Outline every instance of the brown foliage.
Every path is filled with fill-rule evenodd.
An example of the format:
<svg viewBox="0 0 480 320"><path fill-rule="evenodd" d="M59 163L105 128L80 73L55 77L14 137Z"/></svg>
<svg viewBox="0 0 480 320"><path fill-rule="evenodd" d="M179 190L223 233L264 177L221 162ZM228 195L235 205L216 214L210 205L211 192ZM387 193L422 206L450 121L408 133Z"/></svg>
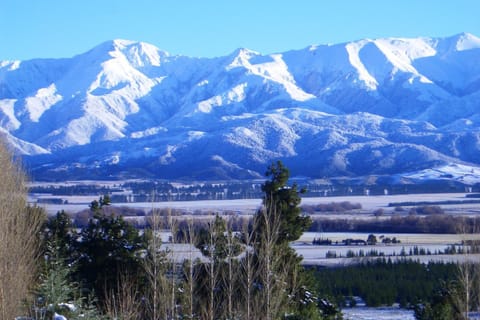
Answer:
<svg viewBox="0 0 480 320"><path fill-rule="evenodd" d="M357 203L352 203L348 201L344 201L342 202L336 202L324 203L313 205L303 205L302 208L303 211L310 214L313 214L317 212L335 212L335 213L348 211L361 209L362 208L361 204Z"/></svg>
<svg viewBox="0 0 480 320"><path fill-rule="evenodd" d="M141 312L141 300L138 279L126 272L121 272L117 278L116 289L106 289L105 294L105 303L104 307L107 317L111 319L138 320L142 319Z"/></svg>
<svg viewBox="0 0 480 320"><path fill-rule="evenodd" d="M0 319L12 319L21 314L23 303L27 298L36 274L36 267L40 253L39 242L39 233L44 221L43 211L38 208L26 208L26 195L25 176L4 145L0 143L0 231Z"/></svg>
<svg viewBox="0 0 480 320"><path fill-rule="evenodd" d="M393 216L389 219L377 220L329 219L321 218L313 218L313 222L310 231L335 232L363 232L408 233L446 233L450 234L461 233L470 233L474 232L474 226L480 225L479 218L468 218L442 214L433 214L422 216L413 214L406 216Z"/></svg>

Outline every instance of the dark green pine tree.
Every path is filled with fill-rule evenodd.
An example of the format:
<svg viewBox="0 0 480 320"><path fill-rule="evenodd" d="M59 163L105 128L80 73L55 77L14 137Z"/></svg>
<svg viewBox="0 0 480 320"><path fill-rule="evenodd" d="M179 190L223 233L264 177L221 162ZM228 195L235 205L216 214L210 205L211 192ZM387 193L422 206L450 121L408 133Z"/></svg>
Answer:
<svg viewBox="0 0 480 320"><path fill-rule="evenodd" d="M100 198L100 201L93 201L90 207L93 212L93 216L86 227L81 230L80 237L81 241L76 241L76 251L78 255L78 266L77 270L78 280L85 284L86 288L92 290L102 299L102 295L108 290L115 290L120 275L137 275L141 274L142 267L139 253L147 248L147 237L140 235L138 230L128 223L120 216L115 216L113 213L108 215L103 212L103 206L110 204L104 201L105 198Z"/></svg>
<svg viewBox="0 0 480 320"><path fill-rule="evenodd" d="M33 318L38 319L53 319L55 312L70 319L95 320L103 319L94 303L96 302L95 298L92 294L85 298L81 294L81 290L78 284L72 280L71 276L73 272L72 268L61 255L61 246L58 238L45 243L44 254L45 262L44 269L39 278L38 283L33 291L33 294L35 298L32 313Z"/></svg>
<svg viewBox="0 0 480 320"><path fill-rule="evenodd" d="M277 244L284 244L296 240L308 229L311 224L310 217L302 215L300 206L301 200L300 194L306 193L305 189L298 190L298 186L295 184L288 186L288 181L290 174L288 168L286 168L280 160L269 166L265 176L270 177L262 186L262 190L264 193L263 203L267 212L273 217L274 213L280 215L280 220L279 235L277 239Z"/></svg>
<svg viewBox="0 0 480 320"><path fill-rule="evenodd" d="M44 238L45 246L49 243L55 243L57 247L58 254L69 263L73 262L72 259L74 255L73 248L74 243L77 239L77 235L73 227L72 221L69 215L63 210L58 212L55 216L51 217L47 220L46 225L44 231ZM46 250L47 248L43 249Z"/></svg>
<svg viewBox="0 0 480 320"><path fill-rule="evenodd" d="M465 319L464 315L456 308L452 300L451 291L450 293L448 288L444 288L436 293L430 302L423 304L419 304L415 306L414 311L415 318L421 320L447 320Z"/></svg>
<svg viewBox="0 0 480 320"><path fill-rule="evenodd" d="M210 227L200 229L196 246L201 251L204 256L211 257L217 260L225 260L229 253L234 256L236 256L240 254L242 250L239 239L232 234L232 230L227 225L227 221L219 216L217 214L212 221ZM214 247L210 247L212 243Z"/></svg>
<svg viewBox="0 0 480 320"><path fill-rule="evenodd" d="M266 310L271 313L264 318L271 319L281 317L292 319L321 319L321 315L317 306L317 297L315 293L313 280L300 264L302 259L288 244L296 240L307 230L311 223L311 219L307 216L303 216L299 206L301 201L300 195L306 190L299 190L296 184L289 186L288 181L290 173L280 160L268 167L266 174L269 179L261 186L264 193L263 204L263 209L258 212L254 218L254 237L256 258L261 268L268 268L259 282L263 282L264 291L270 291L264 299L266 299Z"/></svg>

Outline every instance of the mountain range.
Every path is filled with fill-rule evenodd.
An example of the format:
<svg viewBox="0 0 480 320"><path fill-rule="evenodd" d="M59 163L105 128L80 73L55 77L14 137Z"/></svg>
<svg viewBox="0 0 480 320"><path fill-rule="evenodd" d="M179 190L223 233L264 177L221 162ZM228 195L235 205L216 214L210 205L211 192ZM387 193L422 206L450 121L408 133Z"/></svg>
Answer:
<svg viewBox="0 0 480 320"><path fill-rule="evenodd" d="M282 160L294 176L314 178L396 175L455 165L471 167L472 173L480 164L480 38L468 33L442 38L399 38L367 39L332 45L313 45L303 49L265 55L242 47L225 57L201 58L169 54L147 43L124 40L109 41L71 58L18 61L0 61L0 131L16 153L21 154L30 175L38 180L153 178L203 180L260 178L271 161Z"/></svg>

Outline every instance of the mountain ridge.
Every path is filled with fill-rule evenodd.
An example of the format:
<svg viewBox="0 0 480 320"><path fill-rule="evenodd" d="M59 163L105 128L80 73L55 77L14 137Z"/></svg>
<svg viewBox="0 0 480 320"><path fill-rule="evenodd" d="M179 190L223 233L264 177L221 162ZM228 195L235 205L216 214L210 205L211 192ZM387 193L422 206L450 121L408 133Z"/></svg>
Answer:
<svg viewBox="0 0 480 320"><path fill-rule="evenodd" d="M480 164L480 64L480 38L468 33L462 33L451 37L441 38L397 38L367 39L332 45L314 45L301 49L266 55L241 47L225 57L199 58L171 54L146 43L120 39L108 41L71 58L18 61L0 61L0 129L14 149L23 156L31 174L37 179L112 177L219 178L259 178L268 162L279 159L287 163L295 175L315 178L336 175L398 174L454 163L476 166Z"/></svg>

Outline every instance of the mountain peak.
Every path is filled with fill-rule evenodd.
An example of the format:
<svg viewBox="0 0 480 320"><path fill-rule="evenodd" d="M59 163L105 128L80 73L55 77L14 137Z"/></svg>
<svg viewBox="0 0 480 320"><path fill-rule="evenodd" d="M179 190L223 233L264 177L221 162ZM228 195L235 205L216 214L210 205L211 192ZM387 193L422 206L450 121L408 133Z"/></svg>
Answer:
<svg viewBox="0 0 480 320"><path fill-rule="evenodd" d="M358 40L344 44L314 46L266 56L242 47L225 56L211 59L173 56L148 43L119 39L107 41L87 52L61 61L50 59L14 64L0 61L0 129L8 134L7 138L18 152L30 155L27 160L33 176L51 178L77 174L87 179L94 171L100 176L141 175L145 173L164 178L205 176L204 172L226 172L233 177L244 176L245 172L262 172L267 162L282 158L296 175L308 176L388 174L421 168L448 161L480 163L480 121L479 102L480 92L479 39L471 34L465 33L447 38L391 38Z"/></svg>
<svg viewBox="0 0 480 320"><path fill-rule="evenodd" d="M134 67L156 66L160 66L164 59L170 56L168 52L160 50L155 46L148 43L132 41L128 40L117 39L112 41L116 49L121 52Z"/></svg>
<svg viewBox="0 0 480 320"><path fill-rule="evenodd" d="M449 37L441 38L436 38L432 39L432 41L439 52L443 52L443 53L463 51L480 48L480 39L474 35L470 33L463 32Z"/></svg>
<svg viewBox="0 0 480 320"><path fill-rule="evenodd" d="M130 40L126 39L114 39L110 41L112 44L114 46L120 49L123 49L130 46L135 45L141 44L141 42L137 41Z"/></svg>
<svg viewBox="0 0 480 320"><path fill-rule="evenodd" d="M89 51L99 55L107 54L112 57L124 56L132 66L137 67L156 66L160 66L163 60L171 56L168 52L160 50L155 46L151 44L143 42L121 39L116 39L112 40L106 41Z"/></svg>
<svg viewBox="0 0 480 320"><path fill-rule="evenodd" d="M238 48L232 52L231 56L253 56L260 55L260 53L253 50L246 48L241 48L243 47L239 48Z"/></svg>
<svg viewBox="0 0 480 320"><path fill-rule="evenodd" d="M237 48L236 50L231 53L228 57L228 60L232 62L229 64L229 68L232 68L242 66L246 66L251 63L248 61L253 57L258 56L261 54L259 53L254 51L246 48Z"/></svg>
<svg viewBox="0 0 480 320"><path fill-rule="evenodd" d="M456 38L456 47L457 51L462 51L480 48L480 38L477 37L470 33L467 33L463 32L453 37Z"/></svg>

